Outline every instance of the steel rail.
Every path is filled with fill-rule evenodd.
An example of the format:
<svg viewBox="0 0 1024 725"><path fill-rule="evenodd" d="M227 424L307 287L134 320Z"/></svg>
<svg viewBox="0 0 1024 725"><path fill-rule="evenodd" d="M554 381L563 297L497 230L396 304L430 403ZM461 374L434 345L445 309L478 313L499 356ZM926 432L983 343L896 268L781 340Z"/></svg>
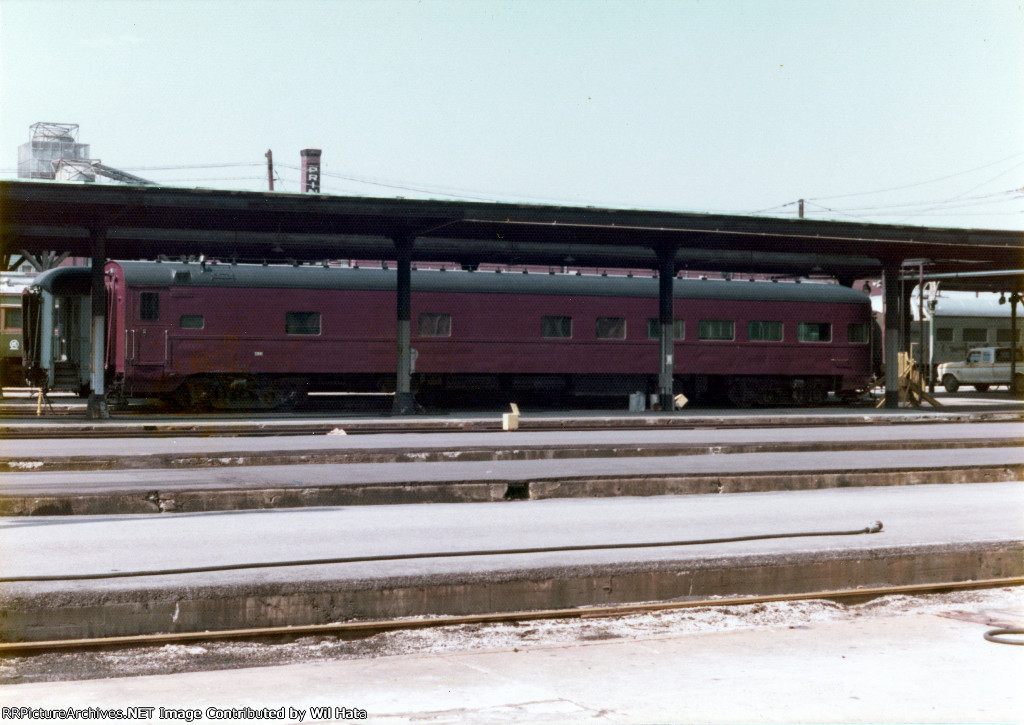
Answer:
<svg viewBox="0 0 1024 725"><path fill-rule="evenodd" d="M1001 437L982 439L952 439L938 438L919 440L892 438L888 440L816 441L757 441L715 444L707 443L643 443L547 444L475 445L471 442L444 447L310 448L275 450L269 445L262 450L232 449L226 443L224 449L201 452L144 453L128 456L133 470L160 469L234 468L249 466L325 464L453 463L460 462L560 461L572 459L620 459L745 454L867 452L1007 448L1024 449L1024 437ZM10 456L0 454L0 469L6 466L10 474L20 470L45 471L110 471L122 467L123 457L117 454L80 454L51 458L35 455ZM858 471L879 470L860 467Z"/></svg>
<svg viewBox="0 0 1024 725"><path fill-rule="evenodd" d="M340 634L363 637L387 631L414 630L450 626L558 619L597 619L687 609L827 599L869 598L905 594L919 594L960 590L1020 586L1024 585L1024 576L971 581L889 586L782 594L728 597L682 601L634 603L594 607L570 608L464 615L448 615L424 618L376 620L248 628L71 639L0 643L0 656L32 654L45 651L116 647L161 645L185 642Z"/></svg>
<svg viewBox="0 0 1024 725"><path fill-rule="evenodd" d="M226 437L246 436L259 437L323 435L337 428L345 429L347 435L368 435L386 433L439 433L503 432L500 417L493 421L472 421L463 426L439 426L428 423L399 423L365 426L357 422L349 429L345 422L331 424L285 425L277 426L270 422L255 421L249 424L211 427L187 424L176 427L161 428L160 424L140 421L130 430L101 425L85 426L53 426L51 430L21 430L0 423L0 438L11 440L21 439L104 438L118 439L179 437L183 436ZM775 418L767 422L746 420L730 422L720 420L705 422L681 418L622 423L604 422L593 424L576 421L559 424L537 425L528 420L520 423L520 432L627 431L713 429L745 429L766 425L775 428L820 428L882 426L983 422L1014 422L1024 420L1024 412L1009 411L1003 414L990 414L980 419L933 419L856 421L844 420L807 422L795 418L792 422Z"/></svg>
<svg viewBox="0 0 1024 725"><path fill-rule="evenodd" d="M472 417L456 423L409 420L394 421L382 416L378 419L363 417L321 420L304 413L246 420L220 420L209 416L191 419L147 420L144 413L127 413L117 421L127 425L103 424L57 424L35 423L36 419L26 416L13 416L0 409L0 437L7 439L46 439L102 437L107 438L206 436L267 436L320 435L340 427L349 435L388 433L497 432L502 430L501 411L495 411L492 417ZM876 415L873 408L850 409L842 414L813 417L809 420L801 414L781 414L723 416L719 415L692 417L681 415L664 415L635 418L612 416L554 419L520 419L520 430L527 432L566 431L727 429L738 429L769 425L776 428L803 427L810 428L912 425L939 423L1012 422L1024 419L1024 412L1011 401L1006 401L1010 407L991 410L946 411L939 416L930 412L909 416ZM75 410L56 417L67 418L80 412L81 404ZM7 423L16 420L22 421L21 425Z"/></svg>

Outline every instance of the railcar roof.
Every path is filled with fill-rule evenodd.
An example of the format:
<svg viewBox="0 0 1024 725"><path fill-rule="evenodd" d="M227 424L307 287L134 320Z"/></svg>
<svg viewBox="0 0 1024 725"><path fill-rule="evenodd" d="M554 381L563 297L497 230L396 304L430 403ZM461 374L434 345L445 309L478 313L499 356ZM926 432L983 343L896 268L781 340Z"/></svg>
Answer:
<svg viewBox="0 0 1024 725"><path fill-rule="evenodd" d="M394 290L396 285L396 272L392 270L302 266L157 262L113 262L123 270L126 283L133 286L241 287L248 288ZM457 292L658 298L658 280L650 277L636 277L529 273L420 270L412 273L412 290L420 292ZM676 279L674 285L675 298L869 304L868 295L836 284ZM88 277L88 268L72 268L79 270Z"/></svg>
<svg viewBox="0 0 1024 725"><path fill-rule="evenodd" d="M54 268L40 273L33 281L31 287L37 287L53 294L60 295L88 295L91 290L90 267L76 267L68 266Z"/></svg>

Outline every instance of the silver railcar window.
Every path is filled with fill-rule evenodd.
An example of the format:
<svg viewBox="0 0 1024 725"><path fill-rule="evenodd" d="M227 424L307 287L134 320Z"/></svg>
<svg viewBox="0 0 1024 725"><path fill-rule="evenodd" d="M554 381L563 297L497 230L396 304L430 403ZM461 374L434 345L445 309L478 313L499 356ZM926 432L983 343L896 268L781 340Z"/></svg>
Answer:
<svg viewBox="0 0 1024 725"><path fill-rule="evenodd" d="M650 317L647 321L647 334L648 338L653 340L660 339L661 328L659 319ZM674 319L674 340L681 340L685 339L685 325L683 319Z"/></svg>
<svg viewBox="0 0 1024 725"><path fill-rule="evenodd" d="M698 336L700 340L733 340L735 337L735 324L733 320L706 319L699 322Z"/></svg>
<svg viewBox="0 0 1024 725"><path fill-rule="evenodd" d="M783 323L780 321L748 321L748 340L753 341L781 341L783 338Z"/></svg>
<svg viewBox="0 0 1024 725"><path fill-rule="evenodd" d="M831 323L819 322L803 322L798 324L798 340L801 342L831 342L832 336L832 329Z"/></svg>

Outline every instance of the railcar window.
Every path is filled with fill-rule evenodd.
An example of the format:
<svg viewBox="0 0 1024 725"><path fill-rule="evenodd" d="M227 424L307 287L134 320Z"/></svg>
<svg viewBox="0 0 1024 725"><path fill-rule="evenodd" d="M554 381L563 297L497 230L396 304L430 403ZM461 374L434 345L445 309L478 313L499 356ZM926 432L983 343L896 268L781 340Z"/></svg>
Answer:
<svg viewBox="0 0 1024 725"><path fill-rule="evenodd" d="M963 342L972 344L981 343L985 343L987 340L987 328L964 328L962 332L963 338Z"/></svg>
<svg viewBox="0 0 1024 725"><path fill-rule="evenodd" d="M318 312L286 312L286 334L293 335L319 335L321 332L321 314Z"/></svg>
<svg viewBox="0 0 1024 725"><path fill-rule="evenodd" d="M542 316L541 321L541 335L545 338L572 338L572 318L567 316Z"/></svg>
<svg viewBox="0 0 1024 725"><path fill-rule="evenodd" d="M783 323L780 321L748 321L748 340L753 341L781 341L783 338Z"/></svg>
<svg viewBox="0 0 1024 725"><path fill-rule="evenodd" d="M699 325L698 334L699 340L733 340L735 336L735 329L734 321L730 320L712 320L700 320Z"/></svg>
<svg viewBox="0 0 1024 725"><path fill-rule="evenodd" d="M660 320L656 318L649 318L647 321L647 335L648 339L660 339ZM683 319L674 319L674 334L673 336L675 340L681 340L685 339L685 325Z"/></svg>
<svg viewBox="0 0 1024 725"><path fill-rule="evenodd" d="M813 323L807 322L798 324L798 340L801 342L831 342L832 336L831 323Z"/></svg>
<svg viewBox="0 0 1024 725"><path fill-rule="evenodd" d="M13 331L18 331L22 329L23 323L22 309L17 307L3 308L3 319L2 323L3 329Z"/></svg>
<svg viewBox="0 0 1024 725"><path fill-rule="evenodd" d="M597 339L626 339L626 322L625 318L613 317L597 317L595 331Z"/></svg>
<svg viewBox="0 0 1024 725"><path fill-rule="evenodd" d="M1000 328L996 330L996 339L998 343L1004 344L1008 344L1012 342L1011 330L1008 328ZM1017 333L1017 338L1020 339L1020 331L1018 328Z"/></svg>
<svg viewBox="0 0 1024 725"><path fill-rule="evenodd" d="M850 343L869 343L869 333L867 323L851 323L847 325L847 341Z"/></svg>
<svg viewBox="0 0 1024 725"><path fill-rule="evenodd" d="M443 313L422 313L418 315L417 326L417 335L427 337L451 337L451 315Z"/></svg>
<svg viewBox="0 0 1024 725"><path fill-rule="evenodd" d="M937 342L953 342L953 328L937 328L935 333Z"/></svg>
<svg viewBox="0 0 1024 725"><path fill-rule="evenodd" d="M142 321L158 321L160 316L159 311L159 293L153 292L140 292L139 319Z"/></svg>
<svg viewBox="0 0 1024 725"><path fill-rule="evenodd" d="M201 315L182 315L179 320L179 327L182 329L204 329L204 317Z"/></svg>

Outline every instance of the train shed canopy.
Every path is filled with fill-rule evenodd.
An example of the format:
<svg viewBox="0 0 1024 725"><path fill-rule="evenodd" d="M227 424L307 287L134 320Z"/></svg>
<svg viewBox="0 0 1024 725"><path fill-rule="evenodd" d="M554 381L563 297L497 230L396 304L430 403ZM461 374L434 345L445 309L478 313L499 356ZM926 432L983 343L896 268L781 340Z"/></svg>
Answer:
<svg viewBox="0 0 1024 725"><path fill-rule="evenodd" d="M924 260L929 273L972 272L1022 268L1024 232L940 228L728 215L575 207L329 196L325 195L0 180L0 255L55 251L90 257L95 234L105 235L105 253L108 258L137 259L199 255L227 260L266 261L349 259L393 259L396 241L411 242L413 260L452 262L470 266L483 263L594 267L659 267L659 256L673 258L677 269L753 272L800 275L828 274L845 281L870 276L909 260Z"/></svg>
<svg viewBox="0 0 1024 725"><path fill-rule="evenodd" d="M956 272L925 275L924 281L937 283L943 290L980 292L987 291L1009 293L1024 293L1024 269L1016 269L991 272Z"/></svg>

